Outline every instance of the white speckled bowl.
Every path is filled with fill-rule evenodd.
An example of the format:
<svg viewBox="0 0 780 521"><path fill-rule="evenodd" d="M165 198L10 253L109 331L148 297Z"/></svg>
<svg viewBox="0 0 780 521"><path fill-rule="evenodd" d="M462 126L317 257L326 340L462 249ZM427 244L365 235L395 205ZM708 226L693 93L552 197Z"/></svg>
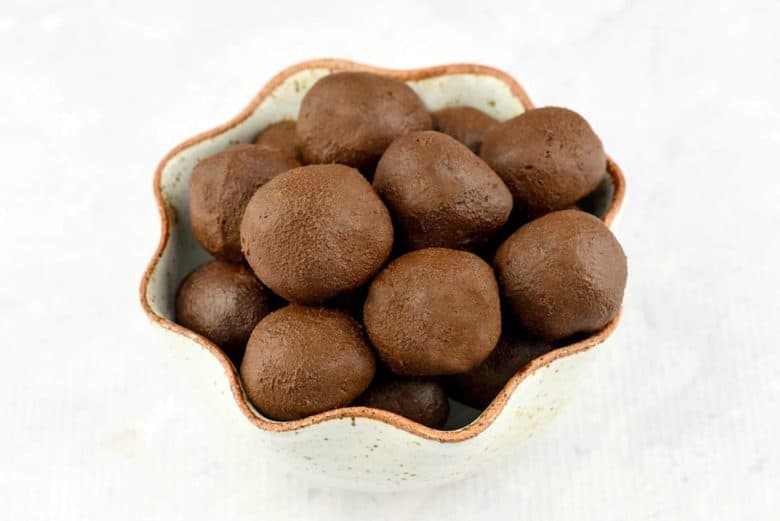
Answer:
<svg viewBox="0 0 780 521"><path fill-rule="evenodd" d="M382 69L340 60L319 60L294 65L273 78L238 116L218 128L202 133L174 148L160 163L154 178L154 190L160 209L162 232L160 243L144 275L140 289L143 308L192 377L194 398L212 406L233 436L231 443L241 445L248 459L294 469L337 486L370 490L393 490L434 485L459 479L509 452L550 419L573 394L577 380L617 326L618 318L592 337L546 354L519 371L495 400L475 421L457 430L441 431L426 427L391 413L362 407L352 407L330 411L296 421L278 422L263 417L246 401L237 371L225 355L211 342L173 322L175 290L185 275L209 257L191 235L188 211L188 181L192 168L199 160L236 143L250 142L265 126L283 119L295 119L303 96L316 80L336 70L361 70L377 72L406 82L417 92L431 111L454 105L471 105L503 121L533 106L520 85L504 72L478 65L462 64L403 71ZM625 182L619 167L610 159L608 169L615 191L604 219L609 225L618 213L625 191Z"/></svg>

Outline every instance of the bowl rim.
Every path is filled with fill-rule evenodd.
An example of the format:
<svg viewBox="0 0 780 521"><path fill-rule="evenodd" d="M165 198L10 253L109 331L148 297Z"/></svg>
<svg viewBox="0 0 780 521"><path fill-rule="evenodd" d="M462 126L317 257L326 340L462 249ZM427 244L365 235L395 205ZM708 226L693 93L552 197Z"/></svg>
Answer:
<svg viewBox="0 0 780 521"><path fill-rule="evenodd" d="M159 163L154 174L153 188L161 225L160 239L156 249L143 274L139 290L142 309L152 322L163 329L188 338L214 355L221 364L229 381L234 400L245 417L259 429L275 432L295 432L310 426L332 420L363 418L381 422L423 439L445 443L465 441L478 435L495 421L520 383L538 369L560 359L587 351L604 342L617 328L622 311L606 326L589 337L574 343L561 347L533 360L513 375L498 395L473 422L457 430L445 431L428 427L391 412L362 406L347 407L331 410L296 420L279 422L257 415L245 396L237 369L218 346L204 337L157 314L147 299L148 286L153 272L168 243L170 217L167 211L167 202L163 196L160 182L164 168L172 158L184 150L200 142L214 137L236 126L249 118L263 101L290 76L304 70L322 68L334 71L360 71L380 74L403 81L416 80L451 74L469 74L491 76L505 83L514 95L519 98L526 110L535 108L522 86L506 72L489 66L467 63L448 64L414 69L388 69L345 60L327 58L301 62L284 69L267 82L242 111L228 122L189 138L170 150ZM608 155L607 170L614 183L613 201L603 219L607 226L611 225L623 204L626 188L625 178L619 166Z"/></svg>

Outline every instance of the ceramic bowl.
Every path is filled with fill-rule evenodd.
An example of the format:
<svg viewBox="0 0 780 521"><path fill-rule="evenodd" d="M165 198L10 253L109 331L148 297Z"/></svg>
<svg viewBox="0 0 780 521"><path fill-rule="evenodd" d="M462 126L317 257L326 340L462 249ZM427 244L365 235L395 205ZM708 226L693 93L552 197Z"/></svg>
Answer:
<svg viewBox="0 0 780 521"><path fill-rule="evenodd" d="M296 421L278 422L263 417L247 401L236 369L215 344L173 322L175 291L185 275L209 258L191 235L188 211L188 181L192 168L199 160L233 144L249 142L266 126L282 119L295 119L303 96L316 81L331 72L347 70L371 71L407 82L432 112L447 106L470 105L504 121L534 106L521 86L505 72L479 65L465 64L447 65L414 70L388 70L340 60L319 60L294 65L275 76L239 115L225 124L191 138L170 151L159 164L154 179L154 192L160 209L161 241L144 275L140 290L142 307L192 379L193 399L204 406L204 416L215 411L232 437L229 443L244 451L249 462L300 471L304 475L336 486L373 490L393 490L435 485L463 478L517 448L566 403L575 391L577 381L615 330L619 318L589 338L548 353L520 370L486 410L464 427L451 430L434 430L389 412L360 407L337 409ZM609 159L608 198L602 210L604 219L609 225L618 213L625 193L625 181L618 166ZM455 423L475 412L455 407Z"/></svg>

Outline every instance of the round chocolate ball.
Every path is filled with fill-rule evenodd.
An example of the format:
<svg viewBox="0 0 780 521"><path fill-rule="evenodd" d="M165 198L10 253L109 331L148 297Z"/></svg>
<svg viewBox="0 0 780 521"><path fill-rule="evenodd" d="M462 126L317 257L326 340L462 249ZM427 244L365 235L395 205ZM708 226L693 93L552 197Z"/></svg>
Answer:
<svg viewBox="0 0 780 521"><path fill-rule="evenodd" d="M523 226L508 238L498 249L494 262L502 292L522 328L528 333L551 341L565 338L574 334L594 332L602 328L615 317L621 306L627 275L626 258L622 248L610 230L597 217L578 210L564 210L546 215Z"/></svg>
<svg viewBox="0 0 780 521"><path fill-rule="evenodd" d="M403 82L378 75L364 72L342 72L328 75L316 82L302 100L297 125L299 144L306 163L341 163L365 170L370 170L387 147L397 137L413 130L426 130L431 128L431 117L417 94Z"/></svg>
<svg viewBox="0 0 780 521"><path fill-rule="evenodd" d="M532 215L539 215L569 207L596 188L604 175L606 167L606 157L601 141L584 118L567 108L547 107L530 110L493 128L485 137L481 150L481 156L502 178L514 196L515 204Z"/></svg>
<svg viewBox="0 0 780 521"><path fill-rule="evenodd" d="M254 145L238 145L208 157L197 163L192 172L189 185L190 191L189 206L192 232L197 240L208 252L217 257L237 262L242 260L239 235L240 222L247 203L256 190L276 175L300 165L295 159L285 156L278 151Z"/></svg>
<svg viewBox="0 0 780 521"><path fill-rule="evenodd" d="M260 145L280 151L283 155L300 161L301 157L297 143L296 122L291 120L284 120L267 126L257 137L254 142L256 145Z"/></svg>
<svg viewBox="0 0 780 521"><path fill-rule="evenodd" d="M241 246L247 261L261 281L286 300L304 304L316 304L365 284L381 267L389 256L393 241L393 230L389 212L363 176L356 170L343 165L310 165L288 171L276 177L257 191L247 205L241 226Z"/></svg>
<svg viewBox="0 0 780 521"><path fill-rule="evenodd" d="M449 412L449 404L444 389L436 380L429 378L395 378L376 382L359 398L356 404L392 412L416 422L434 428L439 428L446 422Z"/></svg>
<svg viewBox="0 0 780 521"><path fill-rule="evenodd" d="M199 267L188 275L180 285L175 301L175 309L176 321L183 326L204 336L219 346L235 361L240 360L250 334L258 322L271 311L274 296L255 276L250 269L243 265L219 260L214 260Z"/></svg>
<svg viewBox="0 0 780 521"><path fill-rule="evenodd" d="M270 314L258 324L250 336L240 372L246 395L254 406L264 415L275 420L292 420L344 406L356 399L370 384L375 372L375 360L358 323L346 313L325 308L305 307L292 304Z"/></svg>
<svg viewBox="0 0 780 521"><path fill-rule="evenodd" d="M501 329L501 320L498 288L491 267L473 253L440 248L428 248L406 254L389 264L371 283L364 307L364 322L368 335L383 361L394 373L412 376L431 376L464 372L473 368L486 358L498 341Z"/></svg>
<svg viewBox="0 0 780 521"><path fill-rule="evenodd" d="M480 409L487 407L490 403L499 393L510 378L534 359L554 349L555 346L551 343L522 334L506 327L506 320L504 329L498 343L486 360L470 371L445 377L444 383L448 391L453 398L469 406Z"/></svg>
<svg viewBox="0 0 780 521"><path fill-rule="evenodd" d="M432 114L434 129L451 136L469 148L475 153L479 153L485 134L498 124L494 118L475 108L463 106L445 108Z"/></svg>
<svg viewBox="0 0 780 521"><path fill-rule="evenodd" d="M406 134L396 139L387 149L377 166L373 181L374 188L387 205L395 219L401 237L406 246L412 249L429 247L468 248L483 243L507 221L513 206L512 196L501 179L488 165L465 146L446 134L433 131L421 131Z"/></svg>

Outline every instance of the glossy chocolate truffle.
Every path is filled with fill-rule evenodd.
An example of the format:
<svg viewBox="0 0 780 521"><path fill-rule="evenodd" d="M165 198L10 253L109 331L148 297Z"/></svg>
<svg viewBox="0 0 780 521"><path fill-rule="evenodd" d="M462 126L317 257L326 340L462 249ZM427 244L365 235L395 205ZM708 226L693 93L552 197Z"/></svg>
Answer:
<svg viewBox="0 0 780 521"><path fill-rule="evenodd" d="M270 125L257 136L254 142L256 145L260 145L275 149L279 151L286 156L300 161L301 157L297 143L296 122L291 120L285 120Z"/></svg>
<svg viewBox="0 0 780 521"><path fill-rule="evenodd" d="M376 382L359 398L356 404L392 412L416 422L434 428L439 428L446 422L449 412L449 404L444 389L436 380L429 378L401 378L395 377L389 379Z"/></svg>
<svg viewBox="0 0 780 521"><path fill-rule="evenodd" d="M237 262L242 260L239 236L239 229L242 215L248 201L258 188L280 173L300 165L295 159L285 156L278 151L254 145L238 145L208 157L197 163L192 172L190 180L190 200L189 205L192 232L200 244L214 256Z"/></svg>
<svg viewBox="0 0 780 521"><path fill-rule="evenodd" d="M498 287L490 266L474 254L462 251L439 248L428 248L406 254L389 264L371 283L364 307L364 323L372 343L387 366L397 374L413 376L431 376L464 372L476 366L486 358L498 341L501 330L501 320Z"/></svg>
<svg viewBox="0 0 780 521"><path fill-rule="evenodd" d="M354 400L368 387L375 373L375 360L358 323L346 313L331 309L290 305L269 315L259 323L250 336L240 372L246 394L253 405L265 416L278 420L293 420L347 405Z"/></svg>
<svg viewBox="0 0 780 521"><path fill-rule="evenodd" d="M539 215L569 207L595 189L604 175L606 167L606 156L600 140L585 119L571 110L553 107L530 110L497 126L486 135L481 150L481 156L502 178L514 196L515 204L532 215Z"/></svg>
<svg viewBox="0 0 780 521"><path fill-rule="evenodd" d="M520 228L499 247L494 260L502 293L521 326L527 333L549 340L557 340L579 333L589 333L601 329L614 318L620 309L627 277L626 257L618 241L600 219L579 210L564 210L546 215Z"/></svg>
<svg viewBox="0 0 780 521"><path fill-rule="evenodd" d="M465 145L475 153L479 154L484 137L488 131L498 124L496 120L483 112L474 108L465 106L449 107L438 111L432 114L434 129L449 135Z"/></svg>
<svg viewBox="0 0 780 521"><path fill-rule="evenodd" d="M521 369L534 359L554 349L554 344L524 335L508 327L505 320L501 337L497 345L486 360L470 371L445 377L445 386L452 397L460 402L475 408L481 409L487 407L502 389L509 379Z"/></svg>
<svg viewBox="0 0 780 521"><path fill-rule="evenodd" d="M465 146L446 134L433 131L421 131L406 134L396 139L387 149L377 166L373 181L374 188L387 205L395 219L401 240L411 249L430 247L467 248L483 243L506 222L512 209L512 195L499 177L488 165Z"/></svg>
<svg viewBox="0 0 780 521"><path fill-rule="evenodd" d="M298 142L306 163L341 163L364 170L371 170L383 152L395 138L410 131L431 129L431 116L417 94L403 82L366 72L342 72L328 75L321 79L307 92L302 101L297 122Z"/></svg>
<svg viewBox="0 0 780 521"><path fill-rule="evenodd" d="M362 175L356 170L343 165L310 165L288 171L276 177L258 190L247 205L241 227L241 246L247 261L263 283L287 300L303 304L316 304L365 284L381 267L389 256L393 241L393 227L388 210Z"/></svg>
<svg viewBox="0 0 780 521"><path fill-rule="evenodd" d="M241 264L215 260L200 266L186 277L179 288L175 302L176 321L183 326L204 336L219 346L235 361L240 360L248 338L256 324L271 311L274 296L255 276L250 269Z"/></svg>

